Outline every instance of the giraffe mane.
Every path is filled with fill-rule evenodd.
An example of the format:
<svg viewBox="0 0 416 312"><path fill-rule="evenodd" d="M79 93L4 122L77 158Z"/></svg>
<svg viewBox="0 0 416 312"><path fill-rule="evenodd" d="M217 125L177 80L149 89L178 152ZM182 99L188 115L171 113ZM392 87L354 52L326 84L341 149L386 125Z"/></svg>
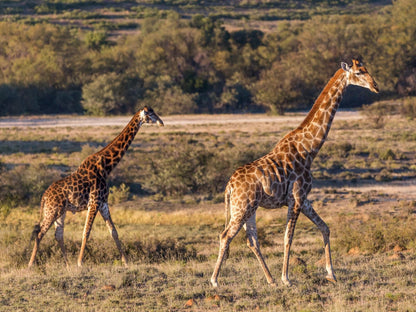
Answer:
<svg viewBox="0 0 416 312"><path fill-rule="evenodd" d="M328 93L334 82L338 80L340 75L343 75L344 73L343 69L339 69L333 76L326 85L318 97L315 101L310 111L305 118L301 124L297 129L301 129L310 123L313 118L315 114L319 109L320 108L319 103L321 103L326 94Z"/></svg>

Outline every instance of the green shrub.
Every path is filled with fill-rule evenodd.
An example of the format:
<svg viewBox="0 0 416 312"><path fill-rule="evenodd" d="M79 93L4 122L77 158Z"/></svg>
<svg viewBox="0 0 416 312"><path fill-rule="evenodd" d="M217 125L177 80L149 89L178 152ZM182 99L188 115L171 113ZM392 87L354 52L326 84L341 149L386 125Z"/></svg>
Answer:
<svg viewBox="0 0 416 312"><path fill-rule="evenodd" d="M114 205L112 204L116 204L124 202L128 200L130 195L130 188L126 184L122 183L119 187L115 186L110 187L109 191L110 191L108 199L109 204Z"/></svg>
<svg viewBox="0 0 416 312"><path fill-rule="evenodd" d="M58 170L49 168L46 165L20 165L8 170L3 168L0 178L0 206L4 214L9 209L17 207L19 205L36 205L40 203L41 196L49 185L60 178L61 174Z"/></svg>
<svg viewBox="0 0 416 312"><path fill-rule="evenodd" d="M396 157L395 153L390 149L388 149L384 151L379 154L379 158L382 160L394 160Z"/></svg>
<svg viewBox="0 0 416 312"><path fill-rule="evenodd" d="M343 219L331 226L331 230L335 233L335 247L346 253L352 248L359 248L361 252L373 254L380 252L386 252L392 250L396 246L406 249L412 248L416 237L416 230L412 224L412 217L404 212L394 218L389 218L381 220L376 217L372 216L365 222L352 221L347 218Z"/></svg>
<svg viewBox="0 0 416 312"><path fill-rule="evenodd" d="M331 143L324 145L323 150L322 152L327 154L331 156L335 156L343 158L347 158L348 157L350 152L355 148L353 145L348 142L343 142L341 143Z"/></svg>
<svg viewBox="0 0 416 312"><path fill-rule="evenodd" d="M368 121L370 126L376 129L381 129L385 126L390 115L397 113L397 109L396 105L390 103L385 101L381 102L377 102L373 104L369 105L364 105L361 110L361 113L365 116Z"/></svg>
<svg viewBox="0 0 416 312"><path fill-rule="evenodd" d="M375 176L375 180L379 182L385 182L390 181L392 180L392 176L388 169L383 169Z"/></svg>
<svg viewBox="0 0 416 312"><path fill-rule="evenodd" d="M401 115L402 115L410 119L415 119L416 117L416 97L408 97L402 100L401 111Z"/></svg>
<svg viewBox="0 0 416 312"><path fill-rule="evenodd" d="M160 158L154 158L150 159L150 174L143 184L156 193L160 193L164 195L177 196L199 193L206 191L211 187L210 183L207 179L207 174L209 170L209 165L213 160L214 154L204 149L187 145L181 149L181 144L179 143L176 148L171 148L164 151L164 157Z"/></svg>
<svg viewBox="0 0 416 312"><path fill-rule="evenodd" d="M107 35L105 32L99 31L94 31L86 34L85 39L86 45L91 49L96 50L100 50L102 46L106 45L108 43L107 40Z"/></svg>

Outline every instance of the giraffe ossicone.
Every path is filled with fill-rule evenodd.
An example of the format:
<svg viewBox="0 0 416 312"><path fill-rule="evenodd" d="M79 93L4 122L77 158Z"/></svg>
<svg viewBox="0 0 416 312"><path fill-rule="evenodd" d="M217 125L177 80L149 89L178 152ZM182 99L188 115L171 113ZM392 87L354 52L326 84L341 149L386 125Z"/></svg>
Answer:
<svg viewBox="0 0 416 312"><path fill-rule="evenodd" d="M343 62L340 68L329 81L317 99L304 120L298 127L284 136L277 144L271 152L256 160L237 169L230 178L225 190L226 227L220 236L220 245L218 258L211 279L211 283L214 287L218 286L217 279L232 240L243 226L247 236L247 244L256 256L262 268L268 283L272 285L276 285L261 253L257 236L256 219L256 211L259 206L268 209L273 209L288 206L286 229L284 239L284 258L281 278L284 285L291 285L288 275L289 255L295 227L298 217L301 212L309 218L319 229L323 236L327 274L326 279L332 282L337 282L333 271L330 248L330 230L313 208L307 197L312 187L312 181L311 166L313 161L326 139L343 94L349 84L355 85L367 88L374 92L379 93L377 84L359 60L353 58L351 67Z"/></svg>
<svg viewBox="0 0 416 312"><path fill-rule="evenodd" d="M117 246L124 264L128 262L127 257L123 250L118 234L111 217L108 205L108 197L109 191L106 179L110 173L120 161L132 142L143 123L156 123L163 126L163 122L157 114L150 107L145 107L136 113L122 131L114 140L101 150L87 157L81 164L76 171L62 179L51 184L44 193L41 200L41 214L39 224L35 225L31 240L36 239L28 266L31 267L34 263L40 242L53 223L55 224L55 237L61 249L65 263L69 265L64 244L64 222L67 210L74 213L88 209L80 252L77 264L81 266L85 248L96 214L100 212Z"/></svg>

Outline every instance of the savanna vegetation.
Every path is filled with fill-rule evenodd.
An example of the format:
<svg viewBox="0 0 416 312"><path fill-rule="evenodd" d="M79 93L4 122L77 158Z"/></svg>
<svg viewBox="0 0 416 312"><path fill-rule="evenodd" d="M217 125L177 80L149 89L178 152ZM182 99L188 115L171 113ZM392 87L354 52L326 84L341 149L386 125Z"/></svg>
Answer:
<svg viewBox="0 0 416 312"><path fill-rule="evenodd" d="M100 217L96 218L88 244L83 268L75 267L86 213L66 214L65 243L71 265L66 268L51 228L41 243L36 266L31 270L26 269L32 246L29 242L34 224L38 221L40 196L51 183L73 171L85 157L109 143L124 126L0 127L0 311L179 311L185 309L203 311L414 311L416 278L416 195L414 189L416 174L416 53L416 8L412 0L239 1L123 0L112 1L94 0L0 1L0 115L57 114L130 115L140 106L148 104L161 114L166 124L165 128L143 127L120 164L111 174L109 202L113 218L131 264L123 268L116 247ZM352 86L343 101L342 108L360 106L361 115L338 112L328 139L313 165L314 188L309 197L314 207L330 227L334 267L338 282L335 286L326 282L321 233L302 215L298 221L291 253L290 276L294 286L270 288L242 233L232 243L230 256L219 277L220 289L213 290L209 281L218 253L218 236L224 228L223 190L232 172L238 167L267 153L284 134L299 124L304 115L293 111L308 108L341 62L359 53L382 90L378 96ZM279 280L282 263L286 212L284 208L271 211L260 209L257 214L258 231L263 253L274 277ZM244 114L245 122L218 123L213 119L206 123L186 125L170 125L168 121L180 121L184 116L166 116L176 114L258 112L287 113L284 118ZM235 120L236 115L220 117ZM199 114L198 121L209 117Z"/></svg>
<svg viewBox="0 0 416 312"><path fill-rule="evenodd" d="M133 113L139 105L150 104L163 114L229 112L260 112L268 111L281 114L289 110L309 107L327 80L339 66L340 61L347 61L352 55L361 54L379 84L383 94L376 99L415 95L416 31L414 20L416 9L412 0L382 1L234 1L227 5L220 1L64 1L17 1L2 1L0 6L0 115L64 113L88 113L98 115ZM374 101L374 96L361 91L344 99L344 108Z"/></svg>
<svg viewBox="0 0 416 312"><path fill-rule="evenodd" d="M329 137L313 166L314 188L310 197L315 208L330 226L335 272L339 282L335 285L326 282L321 234L306 218L300 217L295 234L290 272L294 287L269 288L255 257L247 247L243 232L232 243L230 257L220 275L218 291L210 287L209 280L218 253L218 237L224 226L223 188L235 168L268 152L282 135L300 123L304 115L288 114L283 122L269 116L265 122L257 122L259 115L245 115L246 123L217 124L213 118L209 124L169 125L170 121L181 120L181 116L165 117L165 128L143 127L126 155L110 177L111 192L109 200L114 221L131 263L126 269L122 266L117 249L101 219L95 221L82 269L76 268L76 258L79 252L85 213L66 215L65 242L71 264L67 270L51 229L41 243L37 266L32 270L26 270L31 248L29 238L39 215L40 196L49 183L73 170L88 155L96 151L119 133L123 125L102 127L1 128L0 223L0 302L3 311L28 310L35 305L46 311L108 310L123 311L181 310L187 308L195 310L247 311L256 309L270 311L413 311L416 302L414 298L416 253L416 198L413 182L416 176L415 158L416 152L415 121L398 114L388 114L380 128L364 114L347 118L339 111ZM283 240L286 218L286 208L270 211L259 209L257 219L263 252L274 276L279 279L283 256ZM366 109L376 111L384 102Z"/></svg>

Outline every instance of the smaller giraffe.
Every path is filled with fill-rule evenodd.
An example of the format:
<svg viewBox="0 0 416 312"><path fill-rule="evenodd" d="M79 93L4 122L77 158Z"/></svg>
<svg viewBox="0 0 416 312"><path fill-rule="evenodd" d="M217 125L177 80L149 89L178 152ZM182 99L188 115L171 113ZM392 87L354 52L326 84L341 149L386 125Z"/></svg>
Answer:
<svg viewBox="0 0 416 312"><path fill-rule="evenodd" d="M127 266L127 258L124 252L115 227L111 218L107 200L108 200L109 191L108 186L106 181L109 174L119 162L129 147L140 128L143 123L156 123L163 126L163 122L151 108L145 107L136 113L120 134L109 144L101 150L87 157L81 164L76 171L64 178L51 184L44 193L41 200L41 219L39 224L35 225L31 240L34 238L35 242L31 257L28 266L31 267L34 263L39 244L41 240L53 223L55 224L55 237L61 249L65 263L69 266L64 245L64 222L67 210L74 213L88 209L83 235L82 243L78 261L78 266L82 266L83 255L93 222L97 213L100 212L112 236L121 255L123 263Z"/></svg>
<svg viewBox="0 0 416 312"><path fill-rule="evenodd" d="M230 213L229 222L220 236L220 244L219 255L210 281L214 287L218 286L217 279L222 264L225 258L232 240L243 226L246 232L248 246L256 256L270 285L276 285L260 251L260 245L257 238L256 217L256 211L259 206L268 209L274 209L284 206L288 206L286 229L284 239L284 256L282 274L282 280L285 285L290 285L288 274L289 254L297 219L301 212L306 216L318 227L322 234L324 243L327 274L326 278L332 282L336 281L332 266L329 239L329 228L315 211L307 198L312 186L311 164L327 138L332 122L344 92L348 85L357 85L378 93L379 91L377 84L359 60L353 58L351 66L343 62L340 68L329 81L317 99L303 122L294 130L290 132L280 140L271 152L253 162L239 168L232 175L226 187L225 194L225 207L228 220L228 209Z"/></svg>

